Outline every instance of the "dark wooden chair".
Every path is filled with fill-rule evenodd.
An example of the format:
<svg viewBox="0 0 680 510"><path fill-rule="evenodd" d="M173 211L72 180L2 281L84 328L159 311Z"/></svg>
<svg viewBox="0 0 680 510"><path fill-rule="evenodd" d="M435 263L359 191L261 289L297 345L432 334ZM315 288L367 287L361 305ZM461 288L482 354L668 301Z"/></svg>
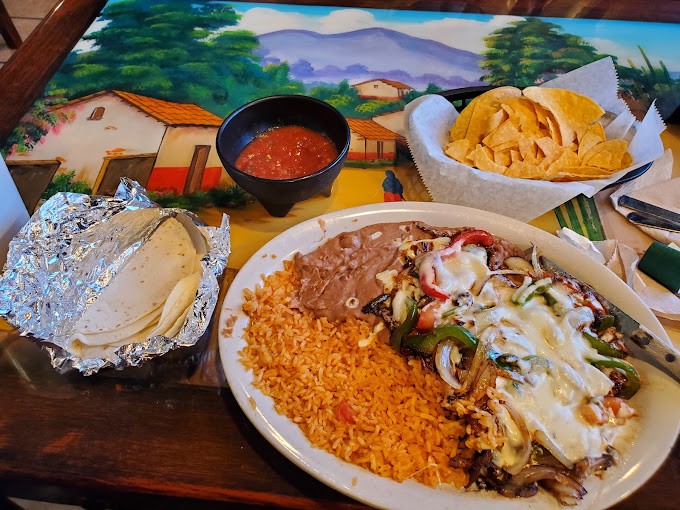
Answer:
<svg viewBox="0 0 680 510"><path fill-rule="evenodd" d="M13 22L1 0L0 1L0 33L6 42L7 46L12 49L16 49L21 45L22 41L20 36Z"/></svg>

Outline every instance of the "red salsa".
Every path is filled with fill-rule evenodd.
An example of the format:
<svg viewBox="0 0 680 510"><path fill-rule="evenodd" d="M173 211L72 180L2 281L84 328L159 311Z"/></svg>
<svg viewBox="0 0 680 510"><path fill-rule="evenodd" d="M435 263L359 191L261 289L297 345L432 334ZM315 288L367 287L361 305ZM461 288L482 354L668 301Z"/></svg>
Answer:
<svg viewBox="0 0 680 510"><path fill-rule="evenodd" d="M323 134L301 126L284 126L271 129L259 135L246 146L236 160L236 169L254 176L270 179L287 179L300 177L312 174L329 164L338 156L338 152L331 140Z"/></svg>

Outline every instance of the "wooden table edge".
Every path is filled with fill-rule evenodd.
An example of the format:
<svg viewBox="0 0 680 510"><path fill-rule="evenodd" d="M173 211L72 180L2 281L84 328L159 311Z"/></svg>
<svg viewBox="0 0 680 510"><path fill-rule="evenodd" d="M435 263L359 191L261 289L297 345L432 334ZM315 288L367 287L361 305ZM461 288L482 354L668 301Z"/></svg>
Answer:
<svg viewBox="0 0 680 510"><path fill-rule="evenodd" d="M31 34L14 53L0 71L0 96L4 105L0 110L0 141L4 141L42 92L49 81L61 65L63 61L87 29L97 17L107 0L60 0L52 9Z"/></svg>

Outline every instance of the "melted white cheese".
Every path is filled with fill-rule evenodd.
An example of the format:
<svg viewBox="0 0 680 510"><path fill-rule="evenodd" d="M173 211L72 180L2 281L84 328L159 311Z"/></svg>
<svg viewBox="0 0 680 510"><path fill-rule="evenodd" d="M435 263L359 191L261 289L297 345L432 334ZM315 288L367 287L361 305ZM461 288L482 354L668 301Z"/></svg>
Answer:
<svg viewBox="0 0 680 510"><path fill-rule="evenodd" d="M537 430L546 435L553 444L543 444L558 457L566 457L572 463L589 456L596 456L604 454L609 443L603 435L601 427L588 424L581 418L579 407L592 398L601 397L608 394L614 384L607 376L586 360L599 357L578 328L586 320L593 321L591 309L578 308L570 310L565 316L560 317L540 299L532 299L524 307L505 302L496 313L502 316L502 324L498 325L499 333L492 337L491 349L523 358L527 356L538 356L549 361L551 367L547 370L534 370L524 383L512 385L509 379L502 377L497 378L497 388L501 394L523 417L532 437L537 438Z"/></svg>
<svg viewBox="0 0 680 510"><path fill-rule="evenodd" d="M581 416L579 407L593 399L598 399L608 394L613 385L611 380L587 360L600 357L583 336L583 329L587 329L594 319L590 308L576 306L567 289L553 287L551 294L557 301L554 307L547 306L543 298L537 297L520 306L512 302L512 295L517 290L502 279L492 278L485 286L472 307L463 314L448 319L475 325L471 328L481 341L487 341L489 350L528 359L518 363L526 371L520 381L514 381L508 377L497 377L496 386L502 397L522 416L533 439L541 444L569 467L583 458L601 456L619 433L624 433L625 426L588 424ZM462 251L445 260L435 256L436 285L452 296L468 291L479 281L479 285L489 277L486 261L473 252ZM518 430L507 416L498 416L508 437L507 446L494 453L496 462L500 467L512 465L515 460ZM528 357L538 357L548 361L533 364ZM493 283L493 289L488 289L489 283Z"/></svg>
<svg viewBox="0 0 680 510"><path fill-rule="evenodd" d="M385 293L389 293L396 285L396 278L398 274L396 270L392 269L393 270L386 270L376 274L376 279L383 284L383 288Z"/></svg>
<svg viewBox="0 0 680 510"><path fill-rule="evenodd" d="M445 260L438 256L434 257L434 268L438 287L451 296L456 296L471 289L474 284L478 279L487 278L489 270L486 265L486 261L475 252L465 251L460 251Z"/></svg>

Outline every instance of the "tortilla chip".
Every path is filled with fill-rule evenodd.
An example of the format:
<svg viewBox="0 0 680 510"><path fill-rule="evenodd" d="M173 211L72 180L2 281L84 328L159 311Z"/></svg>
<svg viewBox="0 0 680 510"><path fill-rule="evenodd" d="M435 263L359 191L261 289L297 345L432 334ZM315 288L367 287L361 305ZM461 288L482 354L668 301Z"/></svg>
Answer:
<svg viewBox="0 0 680 510"><path fill-rule="evenodd" d="M474 157L474 166L480 170L503 174L507 168L497 164L493 159L493 153L488 148L478 145Z"/></svg>
<svg viewBox="0 0 680 510"><path fill-rule="evenodd" d="M604 128L600 122L596 122L594 123L589 125L588 128L588 132L590 132L594 133L600 137L603 141L606 140L606 137Z"/></svg>
<svg viewBox="0 0 680 510"><path fill-rule="evenodd" d="M494 152L495 151L506 151L512 149L518 149L518 142L515 140L509 140L509 141L493 147Z"/></svg>
<svg viewBox="0 0 680 510"><path fill-rule="evenodd" d="M497 111L497 109L487 104L480 103L475 107L465 138L470 141L471 145L475 145L481 142L488 132L489 120Z"/></svg>
<svg viewBox="0 0 680 510"><path fill-rule="evenodd" d="M630 167L633 163L634 161L631 154L627 151L623 156L622 158L621 165L622 168L626 168Z"/></svg>
<svg viewBox="0 0 680 510"><path fill-rule="evenodd" d="M450 141L454 141L465 137L475 108L475 100L473 99L459 114L454 123L450 131Z"/></svg>
<svg viewBox="0 0 680 510"><path fill-rule="evenodd" d="M598 167L602 169L613 171L621 169L623 157L627 150L628 142L618 139L613 139L598 144L585 153L582 158L582 164L589 166Z"/></svg>
<svg viewBox="0 0 680 510"><path fill-rule="evenodd" d="M597 135L597 134L593 132L587 131L583 136L582 140L579 145L577 152L580 157L582 157L598 144L603 142L604 140Z"/></svg>
<svg viewBox="0 0 680 510"><path fill-rule="evenodd" d="M558 145L562 145L562 139L561 132L558 127L557 123L550 117L547 117L548 127L549 132L551 137Z"/></svg>
<svg viewBox="0 0 680 510"><path fill-rule="evenodd" d="M552 180L552 178L564 169L579 166L580 164L580 159L577 154L571 151L565 150L559 157L547 166L544 178L546 180Z"/></svg>
<svg viewBox="0 0 680 510"><path fill-rule="evenodd" d="M507 118L519 129L521 126L521 120L512 107L505 103L501 103L501 107L503 111L507 114Z"/></svg>
<svg viewBox="0 0 680 510"><path fill-rule="evenodd" d="M520 161L516 161L511 164L506 171L504 175L508 177L530 179L534 179L538 178L542 172L539 171L537 166L532 164Z"/></svg>
<svg viewBox="0 0 680 510"><path fill-rule="evenodd" d="M488 91L474 98L463 110L459 115L451 129L450 134L450 141L462 138L468 138L472 145L476 145L483 137L488 132L487 128L490 117L500 109L499 100L508 97L521 97L521 90L514 87L505 86L496 88Z"/></svg>
<svg viewBox="0 0 680 510"><path fill-rule="evenodd" d="M526 159L530 155L536 158L537 146L533 138L520 138L518 141L519 152L520 152L522 159Z"/></svg>
<svg viewBox="0 0 680 510"><path fill-rule="evenodd" d="M511 158L510 150L504 150L500 151L494 152L494 162L505 167L509 167L512 161Z"/></svg>
<svg viewBox="0 0 680 510"><path fill-rule="evenodd" d="M537 157L539 156L535 156L531 153L527 153L525 158L523 158L523 162L533 165L538 166L540 163L544 158L543 156Z"/></svg>
<svg viewBox="0 0 680 510"><path fill-rule="evenodd" d="M482 141L486 145L492 148L511 141L516 142L519 137L519 132L515 126L510 120L507 120L490 132Z"/></svg>
<svg viewBox="0 0 680 510"><path fill-rule="evenodd" d="M539 132L539 123L533 105L534 103L530 100L526 98L521 98L512 97L510 98L504 99L502 103L504 107L509 107L512 111L512 115L508 112L510 118L514 123L520 127L522 132L527 133Z"/></svg>
<svg viewBox="0 0 680 510"><path fill-rule="evenodd" d="M581 165L582 166L566 167L562 169L553 176L551 180L558 182L584 180L589 180L609 177L610 173L603 171L603 169L591 166Z"/></svg>
<svg viewBox="0 0 680 510"><path fill-rule="evenodd" d="M523 90L523 95L536 102L552 113L560 131L562 144L570 144L575 138L575 130L584 125L589 125L606 113L595 101L588 97L569 90L545 87L528 87Z"/></svg>
<svg viewBox="0 0 680 510"><path fill-rule="evenodd" d="M445 148L445 153L453 159L462 163L465 163L465 159L470 149L471 145L469 139L463 138L450 142Z"/></svg>
<svg viewBox="0 0 680 510"><path fill-rule="evenodd" d="M453 159L480 169L519 178L555 180L573 180L597 178L634 163L625 143L620 140L612 144L606 142L603 125L597 121L605 112L593 99L565 89L527 87L523 92L513 87L498 87L475 98L461 114L451 130L451 136L459 137L444 147L446 154Z"/></svg>
<svg viewBox="0 0 680 510"><path fill-rule="evenodd" d="M540 178L543 178L549 167L561 157L564 151L559 151L561 152L556 152L552 153L541 160L537 166L540 171Z"/></svg>
<svg viewBox="0 0 680 510"><path fill-rule="evenodd" d="M550 112L544 108L540 104L533 102L534 111L536 115L538 123L543 126L547 128L548 126L547 117L550 116Z"/></svg>
<svg viewBox="0 0 680 510"><path fill-rule="evenodd" d="M508 118L508 115L502 108L490 117L487 126L487 132L491 132L497 128L505 122Z"/></svg>
<svg viewBox="0 0 680 510"><path fill-rule="evenodd" d="M535 140L536 144L545 156L549 157L555 154L559 157L564 150L555 140L550 137L543 137Z"/></svg>

